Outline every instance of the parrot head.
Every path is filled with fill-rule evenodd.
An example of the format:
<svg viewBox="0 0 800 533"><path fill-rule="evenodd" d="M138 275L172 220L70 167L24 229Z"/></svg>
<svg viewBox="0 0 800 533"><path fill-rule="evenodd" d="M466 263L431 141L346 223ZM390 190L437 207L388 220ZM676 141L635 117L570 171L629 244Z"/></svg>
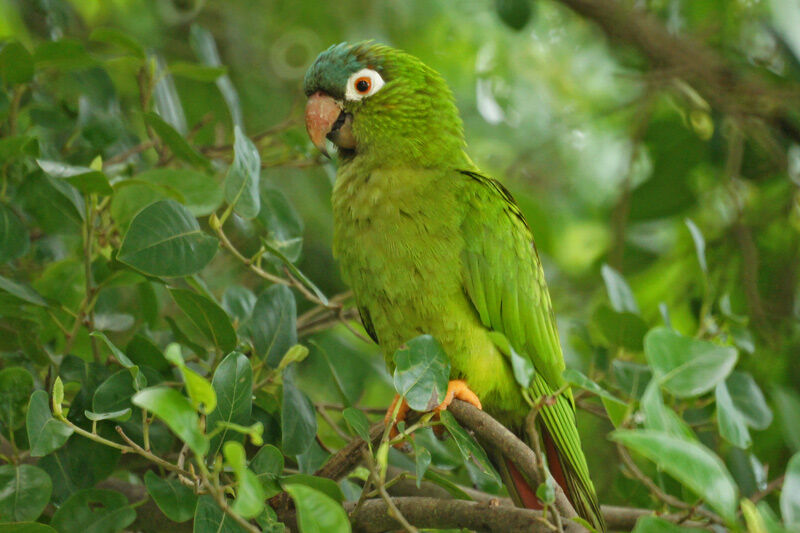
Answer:
<svg viewBox="0 0 800 533"><path fill-rule="evenodd" d="M353 44L343 43L332 46L321 53L307 71L304 81L304 91L308 99L305 114L306 127L311 141L327 156L326 139L335 145L343 162L372 154L383 159L394 157L424 165L440 163L444 159L463 152L464 145L462 124L451 92L440 75L410 54L371 41Z"/></svg>

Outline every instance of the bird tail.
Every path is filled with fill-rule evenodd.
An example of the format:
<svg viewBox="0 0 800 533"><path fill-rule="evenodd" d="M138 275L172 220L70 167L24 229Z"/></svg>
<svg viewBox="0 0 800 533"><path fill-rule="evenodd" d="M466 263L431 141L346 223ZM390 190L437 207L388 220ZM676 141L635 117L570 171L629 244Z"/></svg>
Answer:
<svg viewBox="0 0 800 533"><path fill-rule="evenodd" d="M560 439L555 439L548 429L549 423L538 424L550 473L560 486L580 517L584 519L599 532L605 532L606 528L593 484L588 475L588 469L580 447L565 446L566 441L573 440L563 434ZM543 505L536 495L536 487L529 482L510 460L503 457L492 457L513 501L517 506L534 509L542 509ZM549 417L545 407L541 414L545 422ZM572 423L576 439L577 430ZM565 401L565 407L569 408L569 404Z"/></svg>

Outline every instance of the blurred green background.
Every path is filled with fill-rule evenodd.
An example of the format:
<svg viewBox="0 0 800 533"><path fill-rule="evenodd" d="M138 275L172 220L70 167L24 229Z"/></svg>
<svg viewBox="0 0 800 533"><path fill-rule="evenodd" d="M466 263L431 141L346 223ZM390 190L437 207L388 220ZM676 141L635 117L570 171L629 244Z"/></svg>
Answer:
<svg viewBox="0 0 800 533"><path fill-rule="evenodd" d="M752 451L739 452L709 433L700 435L721 454L739 482L750 475L749 452L779 473L800 441L788 415L800 399L800 334L798 307L800 145L777 129L751 130L746 117L723 113L681 78L680 70L662 69L555 0L429 0L394 2L342 0L336 2L245 0L0 0L0 40L15 38L31 50L46 40L68 38L85 43L94 28L113 27L124 31L167 64L198 61L190 43L192 24L211 31L240 102L245 130L251 137L281 124L278 140L262 147L263 182L284 192L304 222L303 251L298 266L329 296L345 291L330 251L332 224L329 196L336 166L313 152L302 127L302 76L318 53L333 43L373 39L407 50L441 73L452 87L464 120L471 158L489 174L502 180L518 200L533 230L545 268L569 366L622 389L612 360L642 363L641 338L645 329L667 322L682 333L738 346L741 369L753 374L779 415L778 422L755 435ZM800 5L787 1L703 0L647 0L635 3L680 37L688 34L713 51L737 73L794 96L800 79L796 52L799 29L782 23L800 18ZM53 76L48 82L64 96L62 101L35 101L41 118L58 107L68 116L97 122L97 136L109 135L110 142L91 145L84 134L66 153L42 155L85 165L100 151L106 159L135 144L142 131L103 132L124 114L140 125L137 77L124 58L103 61L114 96L87 93L88 77ZM364 389L362 405L384 407L394 392L375 348L339 328L315 339L330 355L315 347L300 371L308 395L320 401L333 395L325 358L354 369L355 390ZM178 120L199 146L233 141L232 122L222 94L216 84L178 75L171 77L179 97ZM646 493L621 475L606 434L613 426L581 410L579 420L591 469L603 503L636 503L636 490L646 502ZM220 253L203 275L212 293L220 294L233 283L257 289L262 283ZM615 276L605 265L624 276L632 290L636 309L622 309L614 302ZM243 250L255 230L242 219L232 222ZM299 314L309 305L298 299ZM93 54L103 46L87 44Z"/></svg>

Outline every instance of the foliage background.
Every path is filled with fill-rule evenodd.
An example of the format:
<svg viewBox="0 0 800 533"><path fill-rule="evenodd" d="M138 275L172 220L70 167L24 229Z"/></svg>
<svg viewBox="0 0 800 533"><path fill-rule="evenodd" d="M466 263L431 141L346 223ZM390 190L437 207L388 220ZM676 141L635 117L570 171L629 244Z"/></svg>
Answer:
<svg viewBox="0 0 800 533"><path fill-rule="evenodd" d="M242 218L241 200L223 230L247 258L259 252L262 237L281 250L328 297L346 292L330 252L332 224L329 197L335 167L313 152L302 127L302 74L319 51L336 42L376 39L410 51L443 74L452 87L465 122L470 155L487 173L501 178L517 198L536 235L559 322L568 366L590 376L628 406L626 426L647 427L629 372L648 372L643 340L648 329L667 324L684 335L737 349L737 371L751 375L763 395L727 384L740 400L734 418L755 405L755 414L735 438L720 420L719 391L682 397L665 390L666 402L725 463L744 498L759 493L785 472L791 454L800 451L800 339L797 317L800 138L759 118L762 109L723 110L703 87L682 79L682 70L656 64L555 1L297 2L293 1L0 0L0 165L3 179L0 195L0 340L4 480L19 479L22 463L52 478L52 494L39 511L16 511L0 496L0 520L50 522L70 495L110 478L138 484L149 467L73 434L64 447L35 460L28 441L33 389L51 392L57 374L64 381L71 423L91 432L93 426L76 407L89 409L100 385L119 368L105 343L88 332L101 330L152 378L180 382L182 374L160 355L170 342L179 342L192 368L210 381L223 356L237 343L246 355L259 356L258 328L289 346L296 341L280 320L293 295L277 289L225 249L207 263L176 278L156 272L160 257L138 265L149 279L120 263L118 255L134 214L152 201L170 197L188 206L206 235L214 235L213 219L232 204L225 175L232 160L236 114L260 154L261 214ZM777 102L795 102L797 97L800 7L795 2L652 0L637 3L677 37L698 39L739 75L758 79ZM308 357L291 367L296 390L340 424L339 407L386 408L395 390L377 351L332 317L320 325L300 322L300 342L311 350ZM589 393L580 395L579 425L601 502L660 509L665 505L621 464L602 405ZM205 330L167 286L221 303L238 335L232 344ZM474 466L464 467L452 443L422 438L435 449L433 465L454 480L493 493L499 489ZM263 423L263 441L287 448L281 433L281 392L270 389L256 400L259 415L240 423ZM693 504L698 496L638 455L639 464L666 492ZM328 455L316 442L298 461L291 452L286 464L293 471L312 473ZM148 112L157 112L208 159L196 160L159 128ZM160 421L153 424L153 446L172 459L180 448ZM213 35L224 70L205 67L199 27ZM97 157L94 176L63 183L65 171L36 160L86 167ZM345 444L341 434L319 417L319 440L333 451ZM168 178L140 176L155 167L195 170L164 186ZM92 32L113 27L144 49L147 59L137 58L137 47ZM778 518L790 508L774 492L764 499ZM287 279L280 262L266 252L263 269ZM316 305L294 288L298 317ZM121 443L108 419L95 426L101 436ZM279 352L255 376L274 378ZM345 498L357 497L357 480L343 484ZM89 225L90 277L84 263ZM113 405L132 409L130 393ZM247 310L261 294L258 310L251 319ZM400 453L392 452L393 462L407 466Z"/></svg>

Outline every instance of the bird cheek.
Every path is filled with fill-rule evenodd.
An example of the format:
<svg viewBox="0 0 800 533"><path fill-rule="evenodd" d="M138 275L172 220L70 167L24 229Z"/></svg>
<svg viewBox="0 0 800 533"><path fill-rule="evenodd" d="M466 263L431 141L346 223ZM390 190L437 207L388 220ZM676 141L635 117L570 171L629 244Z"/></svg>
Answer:
<svg viewBox="0 0 800 533"><path fill-rule="evenodd" d="M356 146L356 141L352 129L352 123L353 119L351 114L346 114L343 124L329 135L329 138L340 148L348 150L353 150Z"/></svg>

